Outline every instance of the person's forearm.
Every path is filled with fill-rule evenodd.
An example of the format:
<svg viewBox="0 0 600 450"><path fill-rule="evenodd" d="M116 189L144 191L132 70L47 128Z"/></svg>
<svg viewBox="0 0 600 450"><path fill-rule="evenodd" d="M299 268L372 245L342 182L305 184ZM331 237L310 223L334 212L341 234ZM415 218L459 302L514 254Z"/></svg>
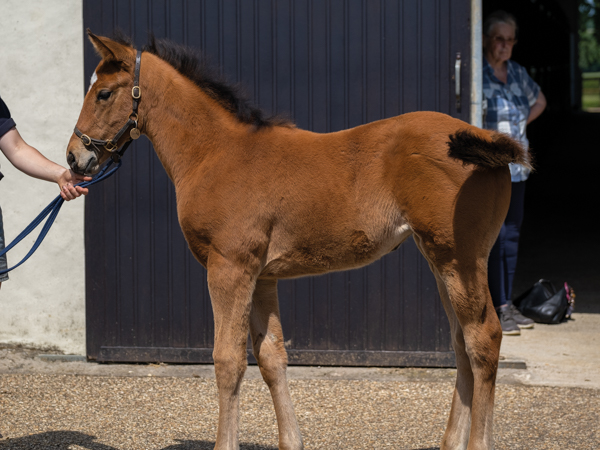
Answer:
<svg viewBox="0 0 600 450"><path fill-rule="evenodd" d="M16 128L13 128L0 137L0 149L8 159L16 168L30 176L40 179L53 182L57 182L66 169L47 159L36 149L27 144L22 138Z"/></svg>
<svg viewBox="0 0 600 450"><path fill-rule="evenodd" d="M23 142L18 145L12 153L5 155L16 168L30 176L47 181L53 182L57 182L65 170L65 168L51 161L46 158L34 148Z"/></svg>
<svg viewBox="0 0 600 450"><path fill-rule="evenodd" d="M527 123L528 124L530 123L541 115L545 108L545 106L539 105L536 102L531 108Z"/></svg>
<svg viewBox="0 0 600 450"><path fill-rule="evenodd" d="M544 94L540 91L537 99L535 104L531 107L529 117L528 115L527 125L540 116L546 107L546 100Z"/></svg>

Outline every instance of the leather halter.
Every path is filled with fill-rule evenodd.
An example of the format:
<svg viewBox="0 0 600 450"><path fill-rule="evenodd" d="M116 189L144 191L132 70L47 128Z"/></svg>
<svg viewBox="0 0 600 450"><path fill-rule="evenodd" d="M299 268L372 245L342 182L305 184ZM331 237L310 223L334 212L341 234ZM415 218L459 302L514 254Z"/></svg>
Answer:
<svg viewBox="0 0 600 450"><path fill-rule="evenodd" d="M74 132L81 140L86 149L90 151L94 151L101 153L99 147L104 147L105 150L111 153L111 156L114 162L118 162L132 141L140 137L140 133L138 127L138 114L137 114L139 102L141 98L141 90L139 86L139 82L141 59L142 51L137 50L134 74L134 82L132 90L132 96L133 100L132 111L127 122L116 134L111 140L103 140L92 138L82 132L75 126ZM118 141L131 126L130 137L124 144L120 151L118 147Z"/></svg>

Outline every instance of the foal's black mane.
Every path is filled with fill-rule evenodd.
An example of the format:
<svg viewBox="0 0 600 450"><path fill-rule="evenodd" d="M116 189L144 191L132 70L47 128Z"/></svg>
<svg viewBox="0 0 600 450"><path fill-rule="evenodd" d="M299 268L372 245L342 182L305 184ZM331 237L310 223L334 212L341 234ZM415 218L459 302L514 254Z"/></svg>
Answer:
<svg viewBox="0 0 600 450"><path fill-rule="evenodd" d="M284 126L294 126L291 122L279 116L266 116L262 110L254 106L243 93L240 87L230 84L208 61L206 57L195 50L165 39L157 39L150 35L149 43L141 50L154 54L175 68L179 73L188 78L222 106L236 116L240 122L252 125L257 129L279 125ZM122 44L134 47L130 39L124 34L116 32L112 39Z"/></svg>

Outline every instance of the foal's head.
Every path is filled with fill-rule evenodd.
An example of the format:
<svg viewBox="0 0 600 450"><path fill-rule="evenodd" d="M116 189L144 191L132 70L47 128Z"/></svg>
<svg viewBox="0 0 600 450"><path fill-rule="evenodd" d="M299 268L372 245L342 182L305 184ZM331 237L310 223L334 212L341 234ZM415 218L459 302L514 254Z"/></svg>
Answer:
<svg viewBox="0 0 600 450"><path fill-rule="evenodd" d="M137 125L137 115L134 110L132 97L138 94L145 95L142 91L160 77L156 73L156 60L161 60L194 83L205 95L209 97L221 108L230 114L232 119L245 126L250 126L255 130L276 126L294 127L293 124L278 116L267 116L250 102L237 87L229 84L206 61L203 57L192 50L169 41L152 39L144 49L145 55L141 64L143 72L140 76L141 91L133 88L136 70L136 51L130 42L123 38L117 40L96 36L87 30L91 41L102 60L97 67L89 90L85 98L75 132L70 141L67 150L67 161L75 173L96 174L100 167L130 136L131 129L135 127L134 134L139 136ZM140 122L146 123L147 117L140 115ZM149 106L145 103L146 112ZM154 55L148 59L148 54Z"/></svg>
<svg viewBox="0 0 600 450"><path fill-rule="evenodd" d="M102 59L97 67L83 105L76 127L82 136L73 135L67 147L67 161L74 172L82 174L95 174L115 149L130 138L130 129L133 125L129 126L120 137L113 141L119 132L127 123L129 119L138 120L132 109L132 90L134 83L134 74L136 55L136 50L131 46L107 38L95 36L88 31L89 38ZM105 145L96 141L107 141Z"/></svg>

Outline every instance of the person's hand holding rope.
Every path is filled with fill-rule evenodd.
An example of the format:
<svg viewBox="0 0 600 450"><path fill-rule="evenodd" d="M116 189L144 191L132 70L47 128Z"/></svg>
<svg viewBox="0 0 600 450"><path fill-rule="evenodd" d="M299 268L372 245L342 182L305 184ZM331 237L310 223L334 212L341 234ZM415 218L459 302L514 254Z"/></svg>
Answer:
<svg viewBox="0 0 600 450"><path fill-rule="evenodd" d="M64 169L57 182L60 192L61 197L66 201L74 199L82 195L87 195L89 191L88 189L80 186L75 186L79 183L86 181L91 181L93 177L79 175L73 172L72 170Z"/></svg>

